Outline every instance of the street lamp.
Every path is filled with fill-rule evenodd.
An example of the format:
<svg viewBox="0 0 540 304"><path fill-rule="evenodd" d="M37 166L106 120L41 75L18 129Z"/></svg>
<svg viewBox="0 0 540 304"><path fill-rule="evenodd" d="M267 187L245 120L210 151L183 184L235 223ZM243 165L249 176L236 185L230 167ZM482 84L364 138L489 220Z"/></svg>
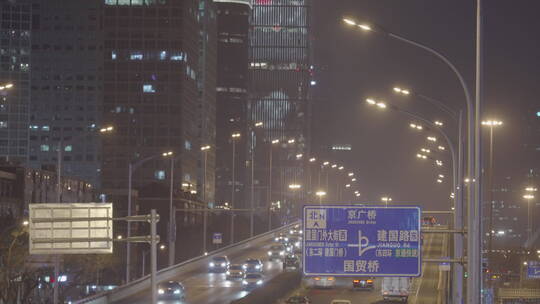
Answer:
<svg viewBox="0 0 540 304"><path fill-rule="evenodd" d="M531 193L537 190L532 190L530 191L526 190L528 194L523 195L523 197L527 202L527 243L531 241L532 233L532 222L531 205L531 201L536 197ZM537 188L528 187L525 189L535 189Z"/></svg>
<svg viewBox="0 0 540 304"><path fill-rule="evenodd" d="M488 181L487 183L489 199L488 197L489 207L489 226L488 230L489 234L488 245L488 259L491 254L493 238L493 195L494 197L493 188L494 164L493 160L494 150L494 141L493 132L494 128L502 125L502 121L496 120L491 119L480 122L484 126L489 127L490 134L489 141L489 168Z"/></svg>
<svg viewBox="0 0 540 304"><path fill-rule="evenodd" d="M7 83L7 84L0 85L0 91L1 91L13 88L15 86L11 83Z"/></svg>
<svg viewBox="0 0 540 304"><path fill-rule="evenodd" d="M392 201L392 198L388 196L383 196L382 198L381 196L381 201L385 203L386 207L388 206L388 203Z"/></svg>
<svg viewBox="0 0 540 304"><path fill-rule="evenodd" d="M202 152L203 153L204 153L203 176L202 199L205 205L205 210L203 216L203 252L206 252L207 234L207 213L208 203L206 202L207 182L207 156L208 152L211 148L211 146L209 145L205 145L200 148Z"/></svg>
<svg viewBox="0 0 540 304"><path fill-rule="evenodd" d="M66 147L64 145L62 135L59 144L58 142L57 153L57 202L61 202L62 187L61 185L62 173L62 169L63 151ZM115 130L113 126L106 126L108 127L101 128L99 131L100 134L106 134L110 133ZM73 138L72 141L75 141L84 137L88 135L87 133L83 133Z"/></svg>
<svg viewBox="0 0 540 304"><path fill-rule="evenodd" d="M274 145L276 145L280 143L280 139L273 139L275 140L271 140L269 150L269 172L268 193L267 191L268 199L268 231L270 231L272 227L272 172L273 158L272 160L273 154L273 149Z"/></svg>
<svg viewBox="0 0 540 304"><path fill-rule="evenodd" d="M452 71L458 79L465 96L465 100L467 105L468 129L468 150L467 154L468 160L468 170L467 175L472 177L474 171L475 177L478 182L475 186L477 191L470 191L469 196L470 201L468 214L474 216L469 216L469 226L470 235L468 239L469 243L470 253L468 257L469 264L471 268L470 276L467 282L469 293L468 298L471 303L480 301L481 279L481 226L481 193L480 188L481 182L481 157L480 148L481 146L479 120L481 105L480 85L477 86L477 99L476 106L478 110L475 114L475 107L468 87L461 73L447 57L434 49L415 41L406 38L378 27L377 28L357 22L351 18L345 18L342 20L350 26L357 27L364 31L380 33L385 36L426 51L435 56L446 64ZM453 296L453 302L462 302L462 288L461 284L462 276L462 267L458 266L458 270L454 273L457 278L454 285L455 294ZM481 84L480 78L481 72L480 66L481 60L479 60L481 44L480 41L477 45L477 84ZM477 33L480 37L481 29L481 5L477 6ZM472 202L476 199L475 203Z"/></svg>
<svg viewBox="0 0 540 304"><path fill-rule="evenodd" d="M233 209L234 210L235 206L235 200L234 202L236 187L236 175L235 177L236 171L235 165L236 155L236 141L240 139L241 135L239 132L236 132L231 134L232 149L232 172L231 195L231 209ZM230 234L231 232L230 240L230 244L234 244L234 211L232 211L229 213L231 214L231 218L230 223L231 221Z"/></svg>
<svg viewBox="0 0 540 304"><path fill-rule="evenodd" d="M132 216L132 180L133 172L142 165L148 161L159 157L163 157L165 153L159 153L161 154L156 154L139 160L135 162L129 162L128 167L128 216ZM131 249L131 242L127 242L126 247L127 247L126 254L126 283L130 283ZM128 221L127 226L127 238L131 237L131 221Z"/></svg>
<svg viewBox="0 0 540 304"><path fill-rule="evenodd" d="M422 130L423 128L423 126L418 124L412 123L410 123L409 126L413 129Z"/></svg>
<svg viewBox="0 0 540 304"><path fill-rule="evenodd" d="M353 172L349 172L348 175L350 177L354 176L354 173Z"/></svg>
<svg viewBox="0 0 540 304"><path fill-rule="evenodd" d="M255 197L254 190L254 182L255 178L254 177L255 173L254 169L255 165L255 153L256 141L250 145L251 155L251 172L250 193L251 201L250 208L251 206L250 215L250 237L253 237L254 233L254 195ZM253 128L251 128L251 134L252 140L253 142L256 138L255 129L260 128L263 126L263 122L254 122Z"/></svg>
<svg viewBox="0 0 540 304"><path fill-rule="evenodd" d="M428 141L435 142L437 141L437 138L433 136L428 136L427 139Z"/></svg>
<svg viewBox="0 0 540 304"><path fill-rule="evenodd" d="M288 185L289 189L294 190L300 189L301 187L301 185L299 184L290 184Z"/></svg>
<svg viewBox="0 0 540 304"><path fill-rule="evenodd" d="M170 246L168 263L170 267L174 264L175 244L176 233L175 224L175 216L173 208L173 203L174 181L174 167L175 159L173 151L169 151L162 153L162 157L170 157L170 175L169 207L169 224L168 226L169 230L168 232L169 248Z"/></svg>
<svg viewBox="0 0 540 304"><path fill-rule="evenodd" d="M325 192L327 191L319 190L315 193L319 198L319 205L323 204L322 203L322 197L326 196L327 193Z"/></svg>

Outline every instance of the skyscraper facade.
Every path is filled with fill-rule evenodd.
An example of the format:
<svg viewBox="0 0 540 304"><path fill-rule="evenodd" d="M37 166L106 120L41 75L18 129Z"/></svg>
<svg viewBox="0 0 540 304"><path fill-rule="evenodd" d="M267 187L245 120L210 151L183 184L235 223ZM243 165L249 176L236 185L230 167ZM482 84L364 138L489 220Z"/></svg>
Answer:
<svg viewBox="0 0 540 304"><path fill-rule="evenodd" d="M176 158L174 163L175 189L181 188L188 191L196 191L197 187L198 162L200 157L200 134L198 125L199 109L199 92L197 83L199 59L199 41L198 0L106 0L103 11L104 51L104 76L103 121L115 125L117 131L113 137L103 139L103 187L111 189L126 189L128 182L128 164L146 158L152 158L137 169L133 179L135 187L161 181L166 182L169 176L169 159L162 159L161 154L166 151L173 151Z"/></svg>
<svg viewBox="0 0 540 304"><path fill-rule="evenodd" d="M199 99L199 137L200 146L206 148L200 152L198 183L198 191L202 199L206 202L215 202L215 175L216 153L215 145L216 139L216 93L217 69L217 15L215 3L211 0L199 0L199 25L200 29L199 42L199 75L198 79Z"/></svg>
<svg viewBox="0 0 540 304"><path fill-rule="evenodd" d="M31 71L31 101L29 117L29 166L37 168L44 166L51 169L59 163L57 150L61 149L61 167L64 175L75 176L98 186L101 164L99 130L101 126L101 110L103 94L103 44L101 26L101 14L102 0L75 0L71 1L53 0L33 0L33 13Z"/></svg>
<svg viewBox="0 0 540 304"><path fill-rule="evenodd" d="M251 5L249 0L220 0L215 2L217 6L218 26L218 74L216 91L217 95L217 118L216 149L217 153L216 166L216 203L221 204L230 203L233 198L233 191L236 206L241 206L245 200L246 178L246 145L248 117L247 112L248 60L248 41L249 19ZM233 133L238 133L240 137L232 137Z"/></svg>
<svg viewBox="0 0 540 304"><path fill-rule="evenodd" d="M274 169L279 168L279 174L273 174L271 201L275 193L279 193L279 197L292 202L298 199L298 194L290 195L287 185L302 182L304 158L309 155L310 121L310 89L312 73L310 30L310 0L256 0L253 4L250 32L249 99L249 119L251 127L256 122L263 122L263 132L258 137L253 131L249 146L250 151L271 141L277 139L287 145L282 145ZM257 168L257 163L263 163L255 158L255 184L262 184L268 174L268 166ZM256 204L262 205L269 203L259 199ZM266 196L257 193L255 197L261 198Z"/></svg>
<svg viewBox="0 0 540 304"><path fill-rule="evenodd" d="M31 42L32 12L32 4L26 1L21 2L1 1L0 7L0 85L12 83L13 87L0 91L0 156L5 160L25 164L28 160L28 143L29 131L39 128L37 124L29 125L30 92L30 64Z"/></svg>

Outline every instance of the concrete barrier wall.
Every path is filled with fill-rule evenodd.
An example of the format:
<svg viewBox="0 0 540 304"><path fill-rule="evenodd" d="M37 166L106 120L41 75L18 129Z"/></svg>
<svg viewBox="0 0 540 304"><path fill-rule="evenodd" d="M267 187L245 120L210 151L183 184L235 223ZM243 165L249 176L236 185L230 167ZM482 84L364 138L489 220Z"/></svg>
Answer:
<svg viewBox="0 0 540 304"><path fill-rule="evenodd" d="M176 277L190 273L199 270L206 269L211 258L215 256L226 255L232 255L236 252L250 248L259 246L267 242L273 238L275 234L289 229L300 222L293 223L245 240L235 244L227 246L212 252L206 256L199 256L170 267L162 269L157 273L157 282L170 280ZM118 287L112 290L73 302L79 304L87 303L94 304L106 304L121 300L133 295L145 289L150 289L150 274L129 283Z"/></svg>

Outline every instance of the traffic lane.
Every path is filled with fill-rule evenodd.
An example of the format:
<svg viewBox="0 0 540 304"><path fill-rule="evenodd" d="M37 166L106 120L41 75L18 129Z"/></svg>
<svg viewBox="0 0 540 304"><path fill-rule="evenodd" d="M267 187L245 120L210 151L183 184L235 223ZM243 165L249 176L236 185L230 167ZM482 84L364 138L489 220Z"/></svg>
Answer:
<svg viewBox="0 0 540 304"><path fill-rule="evenodd" d="M208 268L204 267L198 270L172 279L180 282L184 285L186 292L186 299L183 301L159 301L163 304L167 304L210 303L223 303L224 298L233 300L244 296L247 294L241 290L241 281L233 282L226 282L224 274L208 273ZM265 268L264 279L268 280L280 272L282 264L278 261L271 262L267 261L267 252L272 242L270 242L261 247L243 250L234 255L230 255L229 258L232 264L242 263L248 258L258 258L262 260ZM120 301L113 302L115 303L124 304L146 304L151 302L150 289L145 289L132 296Z"/></svg>
<svg viewBox="0 0 540 304"><path fill-rule="evenodd" d="M413 303L420 304L437 303L439 283L439 268L438 263L423 263L423 273L421 278L419 278L418 286ZM443 244L446 238L442 237L438 234L429 234L426 238L427 243L423 255L426 258L440 258L443 254Z"/></svg>
<svg viewBox="0 0 540 304"><path fill-rule="evenodd" d="M305 293L311 300L313 304L330 304L332 300L338 299L349 300L353 303L359 303L376 304L383 303L380 291L381 282L382 278L375 278L375 287L373 291L365 290L353 290L352 285L352 278L338 278L336 280L336 285L334 288L328 289L308 288ZM307 286L308 281L304 280L304 284Z"/></svg>
<svg viewBox="0 0 540 304"><path fill-rule="evenodd" d="M189 293L185 303L194 304L206 303L211 304L219 304L228 303L239 298L246 296L249 292L243 290L242 284L242 280L227 281L224 274L209 274L208 276L209 280L206 280L205 275L199 276L199 280L187 280L185 285L187 290L194 290L194 292ZM279 261L265 261L262 256L254 256L264 261L264 265L263 278L264 283L258 288L265 288L263 284L282 271L282 263ZM247 256L240 261L234 261L234 263L241 263Z"/></svg>

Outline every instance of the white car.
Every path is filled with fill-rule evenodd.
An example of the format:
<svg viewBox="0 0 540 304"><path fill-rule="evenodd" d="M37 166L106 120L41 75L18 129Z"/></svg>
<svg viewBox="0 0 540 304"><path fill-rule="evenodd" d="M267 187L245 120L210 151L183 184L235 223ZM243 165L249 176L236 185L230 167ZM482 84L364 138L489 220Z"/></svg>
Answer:
<svg viewBox="0 0 540 304"><path fill-rule="evenodd" d="M332 288L335 286L336 282L335 277L329 276L317 276L311 278L311 283L312 287L317 288Z"/></svg>
<svg viewBox="0 0 540 304"><path fill-rule="evenodd" d="M352 302L348 300L343 300L335 299L333 300L332 300L331 304L352 304Z"/></svg>
<svg viewBox="0 0 540 304"><path fill-rule="evenodd" d="M244 290L248 290L256 288L262 285L263 283L263 276L259 273L249 273L247 274L246 274L242 282L243 288Z"/></svg>

